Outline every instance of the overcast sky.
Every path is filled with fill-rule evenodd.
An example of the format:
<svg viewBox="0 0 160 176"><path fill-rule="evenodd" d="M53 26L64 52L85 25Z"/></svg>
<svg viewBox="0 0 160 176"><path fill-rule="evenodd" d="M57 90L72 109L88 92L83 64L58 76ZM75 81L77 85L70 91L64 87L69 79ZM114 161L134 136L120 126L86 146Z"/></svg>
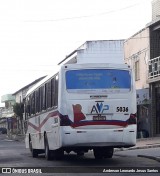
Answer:
<svg viewBox="0 0 160 176"><path fill-rule="evenodd" d="M52 71L58 63L74 50L88 40L101 40L122 39L126 39L145 27L145 25L151 21L151 0L0 0L0 97L5 94L13 93L42 76L46 75Z"/></svg>

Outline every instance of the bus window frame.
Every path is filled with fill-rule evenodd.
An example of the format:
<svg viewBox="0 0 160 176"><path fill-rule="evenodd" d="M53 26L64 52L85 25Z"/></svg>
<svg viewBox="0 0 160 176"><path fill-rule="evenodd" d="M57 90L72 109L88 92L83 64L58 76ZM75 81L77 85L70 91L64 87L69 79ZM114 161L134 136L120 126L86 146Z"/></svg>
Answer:
<svg viewBox="0 0 160 176"><path fill-rule="evenodd" d="M106 69L99 69L102 70L112 70L127 71L129 73L130 79L130 83L129 88L121 88L115 87L107 88L109 87L103 88L83 88L85 89L81 88L80 89L74 88L76 89L72 88L73 89L68 88L67 83L67 72L72 71L89 70L87 69L81 69L67 70L65 73L65 81L66 91L69 93L86 93L84 94L93 93L111 93L115 92L116 94L116 92L125 93L129 93L132 89L132 83L133 79L132 81L131 71L127 69L122 69L114 68L116 69L110 68ZM93 70L97 70L95 69L90 69Z"/></svg>
<svg viewBox="0 0 160 176"><path fill-rule="evenodd" d="M59 85L59 75L58 73L56 74L45 82L32 92L25 98L25 118L28 119L40 114L42 114L53 109L57 109L58 107L58 95L59 89L58 91ZM48 102L47 97L50 95L51 100L50 105L50 107L48 107L47 100ZM49 95L49 92L47 95L48 86L46 85L50 84L50 88L51 90ZM54 83L54 91L53 89L52 80ZM38 101L37 98L37 93L38 95ZM37 105L37 101L39 102ZM53 96L54 94L54 98ZM38 112L37 110L38 108Z"/></svg>

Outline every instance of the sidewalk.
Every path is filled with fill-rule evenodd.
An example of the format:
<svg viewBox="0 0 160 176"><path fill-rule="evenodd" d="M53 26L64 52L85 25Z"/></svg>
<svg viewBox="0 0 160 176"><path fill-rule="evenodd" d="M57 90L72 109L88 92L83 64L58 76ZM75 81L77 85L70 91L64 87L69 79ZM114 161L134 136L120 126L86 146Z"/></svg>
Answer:
<svg viewBox="0 0 160 176"><path fill-rule="evenodd" d="M138 149L149 148L153 148L160 147L160 137L154 137L150 138L145 138L137 139L137 141L136 146L131 148L132 149Z"/></svg>
<svg viewBox="0 0 160 176"><path fill-rule="evenodd" d="M151 138L145 138L137 139L137 141L136 146L126 149L122 149L124 150L128 150L143 149L156 148L160 148L160 137L153 137ZM155 153L152 153L152 155L149 153L144 154L146 155L136 155L139 157L143 157L153 159L159 162L160 162L160 152L157 157L156 151Z"/></svg>
<svg viewBox="0 0 160 176"><path fill-rule="evenodd" d="M11 140L17 141L21 141L19 142L24 141L25 137L26 136L21 134L17 135L13 135L1 134L0 136L0 140L8 140L13 141Z"/></svg>
<svg viewBox="0 0 160 176"><path fill-rule="evenodd" d="M18 141L24 141L25 139L25 135L21 134L17 135L13 135L13 140Z"/></svg>

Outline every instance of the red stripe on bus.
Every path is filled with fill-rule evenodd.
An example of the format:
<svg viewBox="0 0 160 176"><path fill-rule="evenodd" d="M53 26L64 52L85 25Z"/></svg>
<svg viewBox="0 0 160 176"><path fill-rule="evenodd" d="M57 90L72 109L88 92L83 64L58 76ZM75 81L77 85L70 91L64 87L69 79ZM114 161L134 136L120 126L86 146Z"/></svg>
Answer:
<svg viewBox="0 0 160 176"><path fill-rule="evenodd" d="M128 125L129 124L125 121L83 121L85 122L74 123L70 125L73 127L73 128L82 126L93 125L111 125L120 126L124 127Z"/></svg>
<svg viewBox="0 0 160 176"><path fill-rule="evenodd" d="M53 118L58 115L59 115L58 111L54 111L56 112L49 113L45 119L40 123L38 127L32 123L30 122L28 122L28 126L30 126L35 129L35 130L40 132L40 130L44 124L48 121L49 118Z"/></svg>
<svg viewBox="0 0 160 176"><path fill-rule="evenodd" d="M71 122L69 122L70 124L68 125L61 125L64 126L71 126L72 128L81 127L79 126L95 125L110 125L119 126L126 127L128 125L127 121L118 121L112 120L108 121L110 120L106 121L81 121L77 123L73 123L69 118L70 117L66 116L61 115L58 111L54 111L56 112L49 113L46 118L42 121L38 127L32 123L30 122L28 122L28 125L35 129L35 130L40 132L40 131L43 126L48 120L50 118L54 118L55 116L59 116L62 122L63 117L65 120L65 118Z"/></svg>

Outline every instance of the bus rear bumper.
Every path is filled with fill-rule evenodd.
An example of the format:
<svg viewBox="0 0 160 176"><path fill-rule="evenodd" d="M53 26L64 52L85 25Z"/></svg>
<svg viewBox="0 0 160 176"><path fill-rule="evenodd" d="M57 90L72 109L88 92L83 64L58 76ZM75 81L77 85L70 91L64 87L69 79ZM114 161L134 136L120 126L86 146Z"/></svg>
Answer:
<svg viewBox="0 0 160 176"><path fill-rule="evenodd" d="M72 146L79 147L102 147L109 146L117 148L124 147L131 147L136 145L136 135L137 131L136 129L136 125L131 125L124 128L104 129L69 129L65 129L62 136L62 147Z"/></svg>

